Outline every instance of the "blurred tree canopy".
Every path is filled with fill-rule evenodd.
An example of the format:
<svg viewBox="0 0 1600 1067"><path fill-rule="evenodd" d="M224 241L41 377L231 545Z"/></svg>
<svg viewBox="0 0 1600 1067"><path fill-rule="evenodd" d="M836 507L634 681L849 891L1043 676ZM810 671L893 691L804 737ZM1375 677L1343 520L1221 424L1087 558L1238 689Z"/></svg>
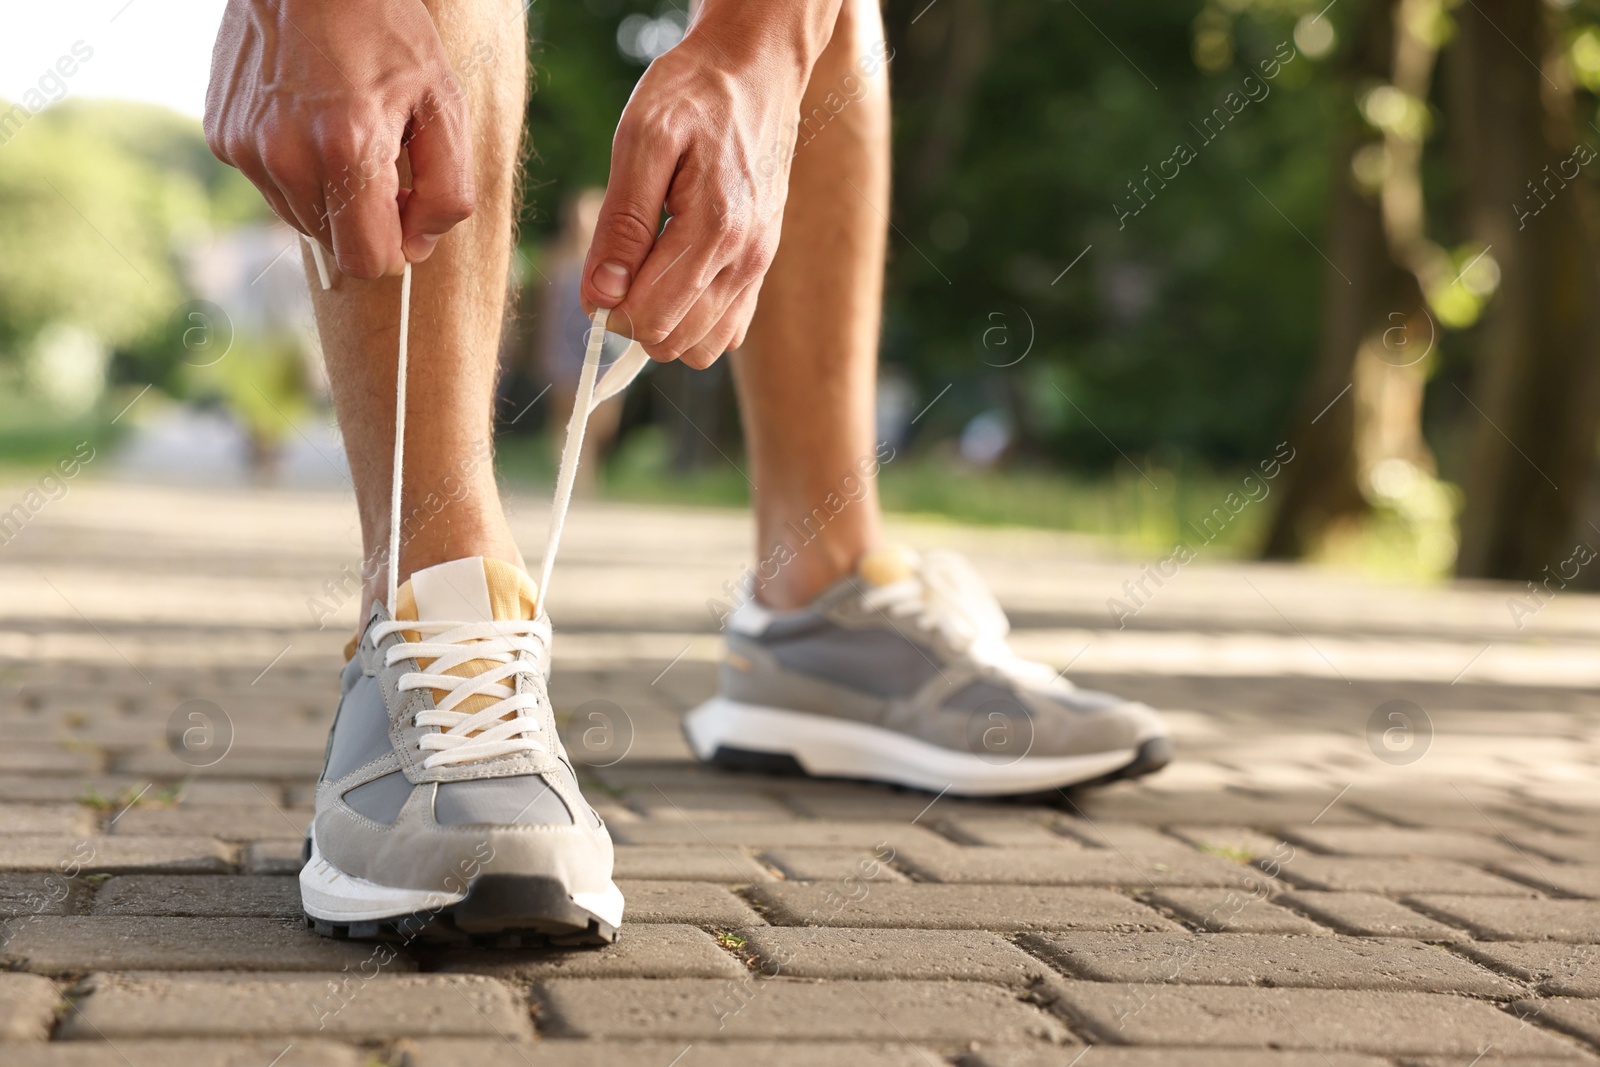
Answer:
<svg viewBox="0 0 1600 1067"><path fill-rule="evenodd" d="M1340 104L1311 58L1295 58L1209 142L1195 127L1250 73L1284 47L1306 2L1240 21L1230 38L1235 60L1203 71L1192 58L1197 5L1189 0L1081 7L1062 1L994 6L977 0L893 3L887 11L895 114L896 174L884 359L910 371L927 400L952 381L958 383L919 426L930 437L949 435L986 407L1011 410L1029 450L1093 470L1121 461L1117 453L1184 452L1231 464L1270 455L1297 392L1315 335L1321 261L1295 228L1320 237L1327 193L1330 133L1338 126ZM670 15L672 4L587 0L582 5L534 5L534 92L530 100L526 227L535 234L559 221L559 205L577 184L604 184L613 124L644 64L622 55L615 38L624 17ZM1148 176L1184 142L1197 154L1136 216L1118 220ZM1000 369L1027 346L1023 362Z"/></svg>
<svg viewBox="0 0 1600 1067"><path fill-rule="evenodd" d="M1595 93L1600 90L1600 0L1147 0L1142 4L887 0L896 164L882 361L915 388L913 411L938 398L913 428L912 448L928 451L983 420L1006 429L1004 463L1089 477L1113 473L1167 486L1174 472L1248 470L1292 443L1265 548L1272 556L1336 556L1375 528L1396 532L1423 570L1458 565L1464 574L1529 578L1568 557L1574 537L1600 539L1595 472L1600 406L1600 198ZM169 312L183 297L173 252L186 230L262 217L260 197L207 153L196 124L146 106L64 102L32 117L0 146L0 373L17 368L36 339L63 325L90 331L119 352L119 374L142 381L171 379ZM529 5L531 77L520 233L535 255L578 188L605 184L614 125L646 63L681 35L687 16L679 0L580 0Z"/></svg>
<svg viewBox="0 0 1600 1067"><path fill-rule="evenodd" d="M1141 5L887 0L896 166L883 360L915 381L922 402L943 395L916 428L919 442L951 437L980 414L1012 427L1011 460L1088 471L1250 467L1290 440L1304 458L1285 481L1266 548L1273 555L1339 554L1376 528L1398 539L1410 566L1436 571L1454 561L1465 484L1464 573L1531 578L1592 519L1600 383L1588 306L1600 305L1593 172L1580 157L1600 83L1600 5L1593 0L1343 0L1149 0ZM587 0L581 5L534 5L536 91L530 102L529 233L548 229L574 183L603 183L611 123L644 65L640 32L682 10L668 0Z"/></svg>
<svg viewBox="0 0 1600 1067"><path fill-rule="evenodd" d="M0 321L0 373L16 373L32 339L54 323L86 329L125 356L142 360L146 372L164 373L171 362L166 328L168 315L187 295L177 269L176 245L199 227L222 226L265 215L260 197L238 173L213 159L196 122L159 107L133 103L68 101L32 116L0 145Z"/></svg>

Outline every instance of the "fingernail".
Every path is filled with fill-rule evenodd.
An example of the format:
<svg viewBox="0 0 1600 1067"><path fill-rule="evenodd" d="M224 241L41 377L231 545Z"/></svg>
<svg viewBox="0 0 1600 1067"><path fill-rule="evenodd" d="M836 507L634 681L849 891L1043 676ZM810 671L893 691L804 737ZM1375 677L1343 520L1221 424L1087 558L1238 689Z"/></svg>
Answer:
<svg viewBox="0 0 1600 1067"><path fill-rule="evenodd" d="M439 241L439 235L417 234L406 240L404 247L407 258L413 262L421 261L429 256Z"/></svg>
<svg viewBox="0 0 1600 1067"><path fill-rule="evenodd" d="M627 295L630 279L629 272L618 263L607 261L598 266L593 273L592 282L596 290L608 297L620 299Z"/></svg>

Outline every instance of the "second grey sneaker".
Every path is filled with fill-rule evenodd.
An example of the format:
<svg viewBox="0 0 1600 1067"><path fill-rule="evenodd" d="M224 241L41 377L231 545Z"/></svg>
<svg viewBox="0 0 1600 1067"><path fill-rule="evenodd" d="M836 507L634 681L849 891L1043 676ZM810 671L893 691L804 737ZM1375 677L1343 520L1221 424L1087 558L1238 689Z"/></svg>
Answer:
<svg viewBox="0 0 1600 1067"><path fill-rule="evenodd" d="M965 560L952 552L917 554L890 548L864 557L856 573L837 582L803 610L773 611L748 598L727 619L727 649L718 695L690 712L683 724L689 743L699 758L736 766L799 770L812 775L868 779L958 795L1023 794L1087 782L1147 774L1169 763L1173 751L1163 724L1153 708L1107 694L1079 689L1048 667L1016 656L1005 641L1010 625L995 599Z"/></svg>
<svg viewBox="0 0 1600 1067"><path fill-rule="evenodd" d="M535 615L535 584L517 566L474 556L418 571L398 591L394 621L378 603L343 675L341 700L331 735L300 881L304 913L319 932L335 937L484 938L496 943L549 940L566 943L611 942L622 919L624 899L612 880L613 848L603 821L584 799L556 730L545 681L549 666L550 620Z"/></svg>

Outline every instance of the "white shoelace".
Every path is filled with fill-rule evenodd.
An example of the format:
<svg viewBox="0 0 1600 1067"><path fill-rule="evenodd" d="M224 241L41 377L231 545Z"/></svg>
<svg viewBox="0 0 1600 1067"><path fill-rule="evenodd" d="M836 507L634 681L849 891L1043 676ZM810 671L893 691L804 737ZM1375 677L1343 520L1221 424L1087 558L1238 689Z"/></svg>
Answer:
<svg viewBox="0 0 1600 1067"><path fill-rule="evenodd" d="M458 622L391 620L369 630L374 645L391 634L413 631L421 640L397 643L386 652L388 666L407 659L432 659L427 670L402 674L399 690L433 689L444 693L433 709L417 713L415 727L440 727L441 731L421 737L418 748L431 752L422 765L429 768L521 752L547 753L550 749L539 738L538 693L518 691L520 676L548 671L552 627L543 608L571 498L588 418L599 404L624 390L649 360L636 341L599 377L598 370L609 312L600 308L593 316L576 396L559 467L550 531L536 594L535 619ZM387 605L392 613L398 601L401 499L407 386L409 317L412 269L408 262L403 269L396 378L396 407L388 570ZM332 286L321 245L307 237L323 290ZM475 660L490 661L496 665L468 678L450 674L449 670ZM454 709L476 694L495 698L493 703L472 713Z"/></svg>
<svg viewBox="0 0 1600 1067"><path fill-rule="evenodd" d="M404 673L397 684L401 692L427 689L444 691L432 709L419 711L412 719L413 727L440 727L440 732L421 735L417 748L430 753L422 762L425 769L518 753L548 753L536 716L540 695L532 690L518 692L520 676L543 668L547 661L552 628L547 617L533 620L490 621L464 624L399 620L376 624L371 631L375 643L404 630L418 633L420 640L397 642L386 651L386 666L410 659L432 659L426 670ZM489 661L495 665L467 677L447 673L470 661ZM473 713L456 709L469 698L482 695L495 701Z"/></svg>
<svg viewBox="0 0 1600 1067"><path fill-rule="evenodd" d="M935 551L923 554L911 578L864 591L863 602L893 618L910 619L918 629L937 632L949 646L979 662L1010 674L1045 683L1054 676L1048 667L1016 656L1007 642L1010 626L1004 611L981 577L963 557L956 553Z"/></svg>

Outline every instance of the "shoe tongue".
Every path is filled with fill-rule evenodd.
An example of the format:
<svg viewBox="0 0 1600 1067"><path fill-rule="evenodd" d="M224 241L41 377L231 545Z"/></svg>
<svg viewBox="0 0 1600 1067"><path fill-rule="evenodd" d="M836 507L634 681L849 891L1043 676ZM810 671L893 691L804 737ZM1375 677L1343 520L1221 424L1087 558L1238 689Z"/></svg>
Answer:
<svg viewBox="0 0 1600 1067"><path fill-rule="evenodd" d="M533 619L537 584L522 570L509 562L483 557L469 557L444 563L416 572L397 591L395 620L453 623ZM475 658L444 672L467 679L497 665L494 661ZM467 713L479 711L495 702L491 696L482 693L468 698L455 709ZM427 671L435 659L417 659L419 670ZM407 642L420 639L416 631L404 631ZM446 697L443 690L432 690L435 702Z"/></svg>
<svg viewBox="0 0 1600 1067"><path fill-rule="evenodd" d="M862 580L875 587L890 585L913 578L918 557L914 550L903 546L888 546L871 551L862 557L857 566L857 574Z"/></svg>
<svg viewBox="0 0 1600 1067"><path fill-rule="evenodd" d="M395 618L402 621L465 622L520 620L532 618L536 599L536 585L524 571L509 562L483 557L469 557L444 563L414 573L398 590Z"/></svg>

